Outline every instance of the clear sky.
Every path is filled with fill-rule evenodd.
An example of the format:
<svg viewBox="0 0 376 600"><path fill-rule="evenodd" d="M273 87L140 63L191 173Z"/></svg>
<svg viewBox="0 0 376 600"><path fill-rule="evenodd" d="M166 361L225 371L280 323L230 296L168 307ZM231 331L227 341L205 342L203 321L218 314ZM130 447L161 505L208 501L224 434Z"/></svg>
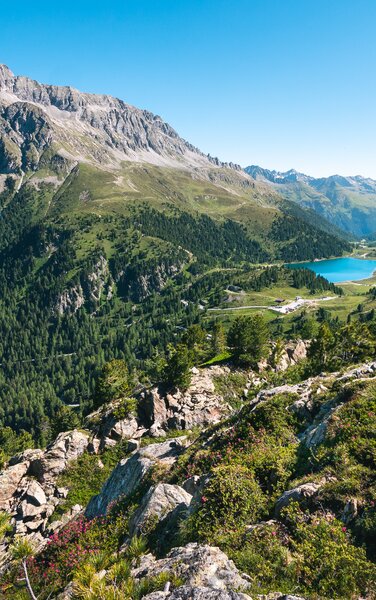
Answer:
<svg viewBox="0 0 376 600"><path fill-rule="evenodd" d="M347 175L358 173L376 178L376 0L210 0L66 0L62 2L35 0L0 0L0 61L6 64L17 74L24 74L46 83L68 84L85 91L108 93L119 97L130 103L161 115L184 137L204 151L244 166L251 164L282 170L294 168L319 177L335 173Z"/></svg>

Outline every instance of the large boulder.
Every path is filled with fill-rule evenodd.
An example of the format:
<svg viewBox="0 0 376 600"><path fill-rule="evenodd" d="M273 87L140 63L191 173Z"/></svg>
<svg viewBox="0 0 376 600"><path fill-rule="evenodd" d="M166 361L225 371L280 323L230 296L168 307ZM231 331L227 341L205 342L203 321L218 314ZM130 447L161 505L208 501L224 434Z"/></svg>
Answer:
<svg viewBox="0 0 376 600"><path fill-rule="evenodd" d="M29 468L29 461L20 462L3 470L0 474L0 510L10 510L12 505L12 500Z"/></svg>
<svg viewBox="0 0 376 600"><path fill-rule="evenodd" d="M288 342L279 354L277 364L275 364L275 370L278 372L287 370L290 367L305 359L307 356L307 352L309 345L309 341L299 340L294 340L289 342Z"/></svg>
<svg viewBox="0 0 376 600"><path fill-rule="evenodd" d="M153 555L149 554L143 556L139 567L133 569L132 574L136 579L155 576L163 572L170 572L182 579L185 585L227 591L242 589L246 590L249 585L248 581L240 574L235 565L219 548L195 543L191 543L183 547L177 547L170 551L166 558L157 560Z"/></svg>
<svg viewBox="0 0 376 600"><path fill-rule="evenodd" d="M41 482L54 481L57 477L65 468L67 464L70 460L77 459L87 449L89 441L89 434L78 430L72 430L72 431L60 433L54 442L48 447L45 453L31 462L29 473L37 478Z"/></svg>
<svg viewBox="0 0 376 600"><path fill-rule="evenodd" d="M29 503L35 506L42 506L46 504L46 495L42 487L36 480L32 479L29 484L25 493L25 500Z"/></svg>
<svg viewBox="0 0 376 600"><path fill-rule="evenodd" d="M110 504L116 501L121 497L129 496L136 488L153 465L157 463L167 465L172 465L183 450L185 438L176 438L157 444L151 444L134 453L131 457L121 460L112 472L110 476L105 483L100 493L91 499L86 510L86 517L93 518L106 513Z"/></svg>
<svg viewBox="0 0 376 600"><path fill-rule="evenodd" d="M172 512L178 510L187 510L193 497L181 487L177 485L172 485L164 483L160 483L150 488L144 497L139 508L135 512L130 522L130 535L142 533L151 523L155 524L164 519L168 519Z"/></svg>

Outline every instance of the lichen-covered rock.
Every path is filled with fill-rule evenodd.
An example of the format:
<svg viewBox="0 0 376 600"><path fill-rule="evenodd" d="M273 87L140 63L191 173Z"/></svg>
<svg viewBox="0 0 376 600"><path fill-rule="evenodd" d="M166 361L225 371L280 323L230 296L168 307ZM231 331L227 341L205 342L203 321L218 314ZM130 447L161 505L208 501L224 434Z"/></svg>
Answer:
<svg viewBox="0 0 376 600"><path fill-rule="evenodd" d="M165 558L157 560L154 556L150 554L143 556L139 567L133 569L132 574L136 579L158 575L163 572L171 572L183 580L185 585L196 587L204 587L212 589L228 591L242 589L246 590L249 585L248 581L242 577L232 561L219 548L195 543L191 543L183 547L173 548Z"/></svg>
<svg viewBox="0 0 376 600"><path fill-rule="evenodd" d="M158 444L152 444L141 449L128 458L121 460L115 468L106 482L98 495L91 499L86 510L86 516L92 518L106 513L110 504L122 497L130 495L136 488L150 468L157 462L160 464L172 465L184 448L184 438L177 438Z"/></svg>

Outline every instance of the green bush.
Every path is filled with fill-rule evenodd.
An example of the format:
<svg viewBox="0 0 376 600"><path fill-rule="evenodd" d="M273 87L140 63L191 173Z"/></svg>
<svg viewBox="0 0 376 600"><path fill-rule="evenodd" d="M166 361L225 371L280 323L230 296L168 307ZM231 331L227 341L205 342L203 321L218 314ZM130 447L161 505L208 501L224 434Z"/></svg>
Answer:
<svg viewBox="0 0 376 600"><path fill-rule="evenodd" d="M213 469L208 483L205 487L197 511L182 526L185 535L194 539L205 541L211 544L227 544L229 538L238 536L245 526L254 522L262 515L265 505L265 498L252 472L243 466L236 464L219 465Z"/></svg>
<svg viewBox="0 0 376 600"><path fill-rule="evenodd" d="M230 554L239 568L251 577L251 594L269 593L271 589L277 589L283 593L294 593L318 600L338 598L351 600L360 596L372 597L376 590L376 573L375 566L367 560L364 550L353 545L346 527L329 514L310 515L302 512L295 503L283 512L285 524L275 522L258 527L248 534L246 541Z"/></svg>

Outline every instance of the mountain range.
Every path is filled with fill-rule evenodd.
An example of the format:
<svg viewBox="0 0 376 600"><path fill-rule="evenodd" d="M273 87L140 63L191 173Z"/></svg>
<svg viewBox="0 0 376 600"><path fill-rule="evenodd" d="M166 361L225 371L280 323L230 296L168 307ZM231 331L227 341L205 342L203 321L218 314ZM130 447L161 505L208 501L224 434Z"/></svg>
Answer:
<svg viewBox="0 0 376 600"><path fill-rule="evenodd" d="M357 238L372 235L376 230L376 181L362 176L345 177L340 175L335 175L324 178L317 178L297 172L293 169L283 172L265 169L253 164L244 170L257 181L270 184L272 189L280 194L285 198L298 204L304 208L310 208L323 217L338 228Z"/></svg>

